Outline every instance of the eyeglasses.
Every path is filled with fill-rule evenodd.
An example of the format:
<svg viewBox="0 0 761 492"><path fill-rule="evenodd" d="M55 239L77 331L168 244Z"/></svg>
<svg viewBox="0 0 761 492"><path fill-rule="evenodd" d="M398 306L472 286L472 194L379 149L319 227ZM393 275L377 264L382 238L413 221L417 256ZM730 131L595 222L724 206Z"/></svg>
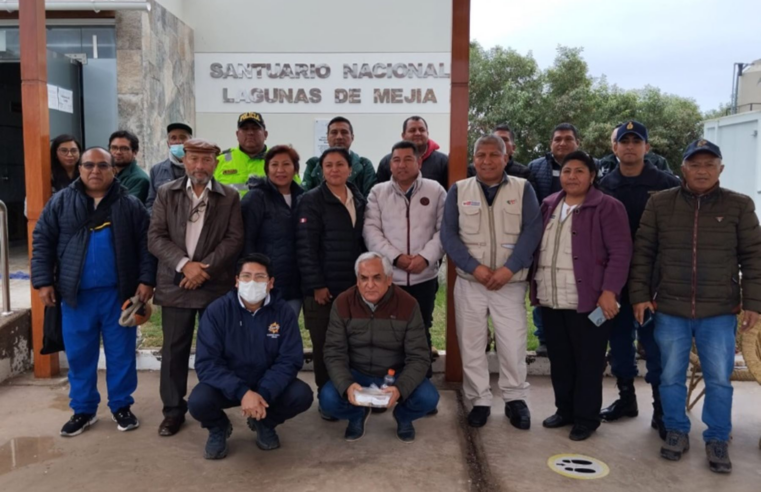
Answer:
<svg viewBox="0 0 761 492"><path fill-rule="evenodd" d="M57 152L63 155L76 155L80 154L79 149L75 148L71 149L60 148L56 150L58 151Z"/></svg>
<svg viewBox="0 0 761 492"><path fill-rule="evenodd" d="M132 151L131 147L123 146L110 146L110 152L114 153L118 152L125 153Z"/></svg>
<svg viewBox="0 0 761 492"><path fill-rule="evenodd" d="M206 201L202 201L191 210L189 218L189 222L193 223L197 222L205 210L206 206L207 206Z"/></svg>
<svg viewBox="0 0 761 492"><path fill-rule="evenodd" d="M252 279L256 282L262 283L268 281L269 277L267 274L260 273L252 276L251 274L247 273L242 273L237 277L242 281L247 282L252 280Z"/></svg>
<svg viewBox="0 0 761 492"><path fill-rule="evenodd" d="M80 164L82 168L89 172L93 171L96 165L99 171L106 171L111 168L111 164L106 162L92 163L94 162L88 162Z"/></svg>

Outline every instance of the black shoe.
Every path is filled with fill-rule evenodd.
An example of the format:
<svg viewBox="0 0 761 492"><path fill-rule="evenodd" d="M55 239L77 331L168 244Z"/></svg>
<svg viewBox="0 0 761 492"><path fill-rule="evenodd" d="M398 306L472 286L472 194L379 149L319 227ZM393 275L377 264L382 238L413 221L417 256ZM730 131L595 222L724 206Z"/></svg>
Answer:
<svg viewBox="0 0 761 492"><path fill-rule="evenodd" d="M112 420L117 423L117 427L119 431L129 431L138 428L140 424L137 418L131 411L129 406L120 409L116 412L112 413Z"/></svg>
<svg viewBox="0 0 761 492"><path fill-rule="evenodd" d="M437 407L427 413L426 416L427 417L434 416L438 414L439 412Z"/></svg>
<svg viewBox="0 0 761 492"><path fill-rule="evenodd" d="M511 424L515 427L522 430L526 430L530 429L531 421L530 416L530 412L524 400L516 400L514 401L506 402L505 407L505 416L509 419Z"/></svg>
<svg viewBox="0 0 761 492"><path fill-rule="evenodd" d="M725 441L710 441L706 443L706 452L710 470L716 473L730 473L732 470L732 465L728 453L728 443Z"/></svg>
<svg viewBox="0 0 761 492"><path fill-rule="evenodd" d="M634 386L634 379L625 380L619 379L617 382L620 398L608 407L604 408L600 414L600 418L608 423L619 419L623 417L638 417L638 408Z"/></svg>
<svg viewBox="0 0 761 492"><path fill-rule="evenodd" d="M398 438L405 443L412 443L415 439L415 430L411 422L403 422L399 420L395 412L394 413L394 418L397 423L397 429L396 433Z"/></svg>
<svg viewBox="0 0 761 492"><path fill-rule="evenodd" d="M181 417L165 417L162 421L159 427L158 432L160 436L164 437L168 437L178 433L182 425L185 421L185 417L183 416Z"/></svg>
<svg viewBox="0 0 761 492"><path fill-rule="evenodd" d="M279 438L274 428L267 425L260 421L249 417L247 420L247 424L250 429L256 432L257 435L256 440L256 445L262 450L267 451L276 449L280 447L280 443Z"/></svg>
<svg viewBox="0 0 761 492"><path fill-rule="evenodd" d="M354 420L350 420L345 432L345 440L350 442L358 440L363 437L365 433L366 423L371 413L370 408L367 407L363 408L363 413L361 417Z"/></svg>
<svg viewBox="0 0 761 492"><path fill-rule="evenodd" d="M204 457L205 459L214 460L221 459L227 456L228 451L227 440L230 436L232 432L232 424L228 421L226 425L227 426L211 428L209 430L209 436L206 443Z"/></svg>
<svg viewBox="0 0 761 492"><path fill-rule="evenodd" d="M684 453L688 451L690 447L688 434L676 431L667 431L667 437L660 451L660 455L665 459L672 461L679 461Z"/></svg>
<svg viewBox="0 0 761 492"><path fill-rule="evenodd" d="M535 352L537 356L546 357L548 356L547 347L545 343L540 343L537 348Z"/></svg>
<svg viewBox="0 0 761 492"><path fill-rule="evenodd" d="M332 422L336 422L339 420L336 418L326 414L318 404L318 412L321 418L326 421Z"/></svg>
<svg viewBox="0 0 761 492"><path fill-rule="evenodd" d="M660 438L665 441L667 433L663 419L663 411L658 386L652 386L653 400L653 416L651 420L651 427L657 430Z"/></svg>
<svg viewBox="0 0 761 492"><path fill-rule="evenodd" d="M385 413L388 409L386 408L373 407L372 406L371 411L373 414L381 414Z"/></svg>
<svg viewBox="0 0 761 492"><path fill-rule="evenodd" d="M73 415L67 423L62 428L59 435L66 437L72 437L80 434L89 427L95 424L98 420L96 414L91 414L79 413Z"/></svg>
<svg viewBox="0 0 761 492"><path fill-rule="evenodd" d="M570 433L569 438L573 441L580 441L585 440L591 436L594 431L586 426L579 424L575 424Z"/></svg>
<svg viewBox="0 0 761 492"><path fill-rule="evenodd" d="M474 406L470 412L467 418L468 425L471 427L478 428L483 427L487 422L488 418L490 415L491 407L485 406Z"/></svg>
<svg viewBox="0 0 761 492"><path fill-rule="evenodd" d="M556 413L543 421L543 427L548 428L558 428L569 425L573 425L573 419L567 418L560 415Z"/></svg>

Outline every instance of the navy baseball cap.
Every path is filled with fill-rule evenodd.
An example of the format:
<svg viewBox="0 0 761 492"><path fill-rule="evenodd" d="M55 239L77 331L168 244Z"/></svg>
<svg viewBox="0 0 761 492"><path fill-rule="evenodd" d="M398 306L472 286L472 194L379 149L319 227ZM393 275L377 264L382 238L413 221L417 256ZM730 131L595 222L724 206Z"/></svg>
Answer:
<svg viewBox="0 0 761 492"><path fill-rule="evenodd" d="M642 124L636 121L632 120L624 123L619 126L617 131L616 138L616 142L621 141L623 137L629 134L633 134L637 136L645 142L648 142L648 132L646 127Z"/></svg>
<svg viewBox="0 0 761 492"><path fill-rule="evenodd" d="M705 139L699 139L690 143L684 152L683 156L683 160L689 160L694 155L701 152L709 153L721 159L722 155L719 146Z"/></svg>

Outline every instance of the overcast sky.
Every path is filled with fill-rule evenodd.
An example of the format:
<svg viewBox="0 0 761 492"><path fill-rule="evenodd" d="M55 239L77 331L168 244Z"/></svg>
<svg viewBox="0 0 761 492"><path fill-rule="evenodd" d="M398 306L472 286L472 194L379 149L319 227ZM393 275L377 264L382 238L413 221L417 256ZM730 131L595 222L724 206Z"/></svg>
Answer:
<svg viewBox="0 0 761 492"><path fill-rule="evenodd" d="M625 2L610 0L472 0L471 37L487 48L496 45L512 48L525 55L531 50L541 69L551 65L558 45L584 48L583 56L593 77L606 75L609 82L626 89L641 88L649 84L671 93L695 99L703 112L730 101L733 63L761 60L761 0L642 0Z"/></svg>

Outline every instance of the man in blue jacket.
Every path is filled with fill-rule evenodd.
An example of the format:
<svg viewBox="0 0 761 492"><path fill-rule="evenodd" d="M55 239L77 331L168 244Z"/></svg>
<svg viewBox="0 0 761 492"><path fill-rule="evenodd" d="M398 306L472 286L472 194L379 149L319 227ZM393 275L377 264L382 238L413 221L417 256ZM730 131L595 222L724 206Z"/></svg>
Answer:
<svg viewBox="0 0 761 492"><path fill-rule="evenodd" d="M59 432L63 436L76 436L95 423L100 397L97 388L97 372L101 335L107 364L106 379L110 409L119 431L136 429L140 423L130 409L134 401L132 394L137 386L136 359L136 327L125 327L118 325L123 303L136 294L145 303L152 297L155 283L156 261L147 249L148 213L137 198L130 195L115 177L113 158L105 148L90 148L82 154L79 178L66 188L56 193L46 205L33 232L33 248L31 264L32 283L46 306L56 306L56 290L61 296L62 331L69 367L70 405L75 413Z"/></svg>
<svg viewBox="0 0 761 492"><path fill-rule="evenodd" d="M221 459L227 455L227 438L232 434L232 426L223 409L240 406L242 412L248 419L248 426L257 433L256 444L261 450L274 450L281 446L274 427L309 409L313 400L312 388L296 377L303 364L303 347L297 319L292 309L272 291L275 279L271 275L271 262L265 255L255 253L244 257L238 263L235 290L211 303L206 310L199 325L195 366L199 380L188 401L190 414L210 431L205 450L205 459Z"/></svg>

